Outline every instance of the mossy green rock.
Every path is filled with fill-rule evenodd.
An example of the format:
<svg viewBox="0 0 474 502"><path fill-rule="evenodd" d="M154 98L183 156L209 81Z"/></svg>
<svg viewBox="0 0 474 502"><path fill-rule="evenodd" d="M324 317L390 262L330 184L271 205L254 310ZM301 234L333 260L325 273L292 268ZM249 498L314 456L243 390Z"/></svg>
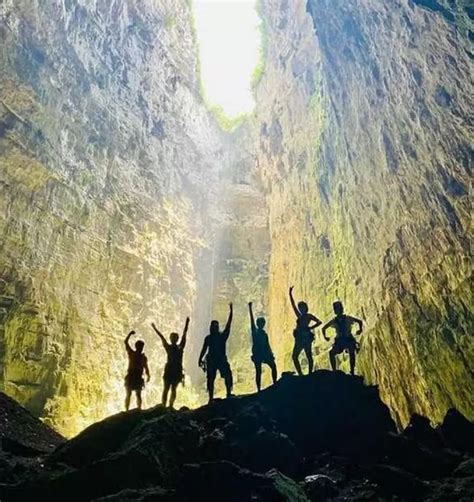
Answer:
<svg viewBox="0 0 474 502"><path fill-rule="evenodd" d="M470 179L472 168L472 131L470 117L473 106L472 65L464 29L435 10L402 0L388 1L313 0L303 3L275 0L263 2L270 42L264 76L257 89L258 114L260 134L258 160L268 191L271 237L269 300L272 339L281 361L290 368L292 313L287 297L287 287L294 284L297 297L308 300L311 310L325 321L332 317L332 301L344 300L347 312L363 318L366 327L358 367L368 381L379 383L382 395L399 423L405 423L415 410L438 422L452 405L474 419L474 354L470 252L468 236L471 216ZM328 345L317 338L318 365L328 366Z"/></svg>

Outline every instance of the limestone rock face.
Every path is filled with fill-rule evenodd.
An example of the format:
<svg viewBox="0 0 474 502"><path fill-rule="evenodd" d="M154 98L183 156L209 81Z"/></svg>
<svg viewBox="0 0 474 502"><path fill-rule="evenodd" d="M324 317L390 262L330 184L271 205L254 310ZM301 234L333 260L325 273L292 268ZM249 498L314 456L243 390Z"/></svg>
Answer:
<svg viewBox="0 0 474 502"><path fill-rule="evenodd" d="M181 330L186 315L193 313L196 295L207 310L211 292L201 289L196 266L206 275L203 253L212 238L214 200L225 161L222 151L222 134L203 105L198 88L197 54L188 3L181 0L92 2L8 0L0 5L0 228L1 242L0 265L0 388L68 435L110 412L121 408L123 396L123 375L126 365L122 341L128 329L135 328L147 343L146 350L155 364L147 405L157 402L163 354L148 324L154 319L164 331Z"/></svg>
<svg viewBox="0 0 474 502"><path fill-rule="evenodd" d="M466 37L467 4L457 1L455 7L432 8L439 2L316 0L297 2L270 0L263 2L268 44L265 72L257 90L259 128L258 165L267 190L272 246L269 274L269 308L272 338L280 359L288 367L291 344L292 315L287 297L287 286L294 284L297 297L308 300L311 310L325 321L332 317L331 305L336 298L344 301L347 312L362 318L366 326L358 368L369 381L379 383L384 401L390 406L398 422L404 424L414 410L439 421L448 407L454 406L474 418L474 354L470 255L468 237L470 221L470 174L472 167L472 61ZM318 339L319 365L327 365L328 344Z"/></svg>

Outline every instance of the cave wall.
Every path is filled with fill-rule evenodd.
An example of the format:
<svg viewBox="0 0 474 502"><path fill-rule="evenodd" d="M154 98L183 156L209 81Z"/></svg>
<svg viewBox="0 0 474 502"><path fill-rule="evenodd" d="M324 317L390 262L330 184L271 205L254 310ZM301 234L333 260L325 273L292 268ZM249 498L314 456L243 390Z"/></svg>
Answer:
<svg viewBox="0 0 474 502"><path fill-rule="evenodd" d="M187 313L194 317L185 366L195 385L186 387L178 404L197 404L204 381L195 361L211 317L226 322L228 300L235 302L236 314L229 349L238 393L254 389L246 302L254 300L257 315L265 312L280 370L293 369L290 358L294 320L287 297L288 286L294 284L296 297L307 299L313 312L327 321L334 298L343 299L349 312L364 318L366 326L358 368L368 381L377 383L400 425L416 410L438 421L450 405L474 417L473 355L469 248L472 90L471 23L465 2L346 0L262 0L265 69L255 88L257 103L255 117L230 135L220 131L200 99L198 61L188 2L179 0L48 1L5 0L0 6L0 354L0 388L67 435L122 407L125 360L121 339L132 326L145 339L152 364L153 383L146 391L146 406L159 401L163 354L148 325L153 319L167 332L180 328ZM318 367L326 367L328 346L319 337L315 348Z"/></svg>
<svg viewBox="0 0 474 502"><path fill-rule="evenodd" d="M196 297L207 311L212 297L204 279L211 268L206 254L212 246L215 199L226 160L222 150L222 134L203 105L199 92L197 57L188 2L178 0L48 1L8 0L0 4L0 380L0 388L65 434L72 434L93 421L122 407L125 360L122 339L132 327L145 339L152 366L153 381L145 396L147 406L159 401L163 353L148 325L154 319L165 332L181 328L188 313L197 318Z"/></svg>
<svg viewBox="0 0 474 502"><path fill-rule="evenodd" d="M268 198L272 250L269 274L269 309L272 339L280 364L290 368L293 318L287 298L287 287L294 283L296 296L307 299L311 310L327 321L332 315L331 306L336 298L344 301L347 312L361 317L366 324L358 370L371 382L379 383L382 395L401 425L415 410L439 421L448 407L455 406L472 419L474 415L474 355L470 253L468 237L470 221L470 172L472 168L472 55L467 51L466 27L457 25L455 19L469 19L458 1L451 20L442 12L404 0L382 1L314 0L304 1L270 0L262 1L267 42L265 73L257 88L258 165ZM319 336L317 342L318 366L328 366L328 346Z"/></svg>

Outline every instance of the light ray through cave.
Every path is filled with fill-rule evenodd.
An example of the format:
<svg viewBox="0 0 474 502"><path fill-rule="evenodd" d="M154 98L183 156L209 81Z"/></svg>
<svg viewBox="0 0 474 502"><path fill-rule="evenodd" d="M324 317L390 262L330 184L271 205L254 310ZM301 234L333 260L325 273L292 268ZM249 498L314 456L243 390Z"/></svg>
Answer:
<svg viewBox="0 0 474 502"><path fill-rule="evenodd" d="M211 106L218 106L229 118L235 118L240 115L250 113L255 105L254 99L251 87L252 75L258 63L259 56L260 38L259 26L260 21L254 0L194 0L194 7L195 23L199 48L202 86L207 99Z"/></svg>

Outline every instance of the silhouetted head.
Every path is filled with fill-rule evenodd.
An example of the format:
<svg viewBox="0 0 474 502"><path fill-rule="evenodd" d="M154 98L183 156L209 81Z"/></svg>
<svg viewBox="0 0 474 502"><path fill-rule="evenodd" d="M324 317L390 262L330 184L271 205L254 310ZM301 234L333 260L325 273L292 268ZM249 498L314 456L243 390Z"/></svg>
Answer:
<svg viewBox="0 0 474 502"><path fill-rule="evenodd" d="M179 337L178 333L174 332L173 331L170 335L170 342L173 344L177 344L179 339Z"/></svg>
<svg viewBox="0 0 474 502"><path fill-rule="evenodd" d="M144 342L140 340L139 340L135 342L135 347L137 352L139 353L143 352L144 344Z"/></svg>
<svg viewBox="0 0 474 502"><path fill-rule="evenodd" d="M337 315L341 315L344 313L344 309L343 304L341 301L337 301L333 303L333 309L335 314Z"/></svg>
<svg viewBox="0 0 474 502"><path fill-rule="evenodd" d="M215 334L219 333L219 322L216 320L212 320L210 324L210 334Z"/></svg>
<svg viewBox="0 0 474 502"><path fill-rule="evenodd" d="M309 309L307 303L303 301L299 301L301 302L298 302L298 309L301 314L307 314Z"/></svg>
<svg viewBox="0 0 474 502"><path fill-rule="evenodd" d="M263 329L266 323L266 321L264 317L258 317L256 320L256 324L258 328Z"/></svg>

